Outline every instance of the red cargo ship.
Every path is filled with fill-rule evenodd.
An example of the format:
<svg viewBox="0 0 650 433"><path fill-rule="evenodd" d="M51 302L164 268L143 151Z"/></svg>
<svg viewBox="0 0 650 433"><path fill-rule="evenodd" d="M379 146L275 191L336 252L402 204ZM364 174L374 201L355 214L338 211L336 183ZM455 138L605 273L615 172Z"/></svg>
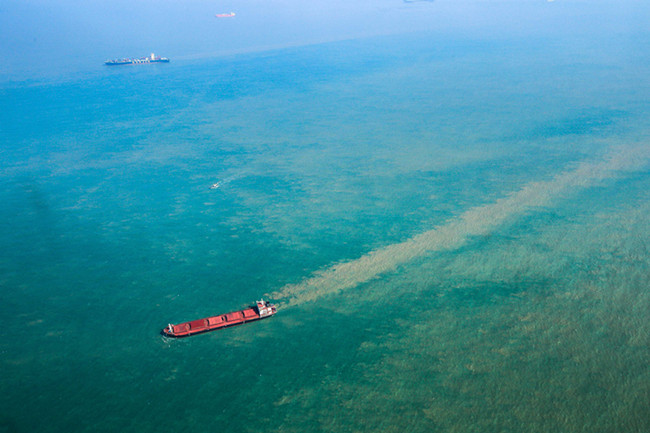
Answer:
<svg viewBox="0 0 650 433"><path fill-rule="evenodd" d="M256 301L256 305L250 307L239 311L178 324L170 324L162 330L162 334L169 337L180 338L194 335L261 319L272 316L276 313L276 307L268 302L262 300Z"/></svg>

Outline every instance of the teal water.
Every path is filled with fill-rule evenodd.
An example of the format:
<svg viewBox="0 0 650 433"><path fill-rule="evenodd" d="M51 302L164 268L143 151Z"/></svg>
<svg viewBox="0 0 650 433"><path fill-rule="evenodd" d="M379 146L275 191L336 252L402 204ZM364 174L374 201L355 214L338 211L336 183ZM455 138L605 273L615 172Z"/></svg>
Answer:
<svg viewBox="0 0 650 433"><path fill-rule="evenodd" d="M648 34L569 39L549 37L465 39L426 33L361 39L236 56L130 68L102 69L86 76L48 82L8 82L2 86L0 196L0 311L3 319L0 431L232 431L591 432L644 432L650 430L650 319L649 126L650 58L639 49ZM158 332L166 325L241 308L261 296L271 297L281 308L274 319L182 340L166 341Z"/></svg>

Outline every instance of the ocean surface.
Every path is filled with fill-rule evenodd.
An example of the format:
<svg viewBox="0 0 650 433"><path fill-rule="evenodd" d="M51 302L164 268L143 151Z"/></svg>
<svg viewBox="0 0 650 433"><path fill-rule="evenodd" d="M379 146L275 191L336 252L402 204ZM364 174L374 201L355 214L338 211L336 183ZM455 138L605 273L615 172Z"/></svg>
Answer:
<svg viewBox="0 0 650 433"><path fill-rule="evenodd" d="M589 34L473 37L431 32L381 36L160 64L97 69L49 80L7 80L0 85L0 315L1 319L0 432L477 432L640 433L650 431L650 79L649 32L636 29ZM159 332L166 325L232 311L263 297L278 304L278 315L268 320L181 340L165 339Z"/></svg>

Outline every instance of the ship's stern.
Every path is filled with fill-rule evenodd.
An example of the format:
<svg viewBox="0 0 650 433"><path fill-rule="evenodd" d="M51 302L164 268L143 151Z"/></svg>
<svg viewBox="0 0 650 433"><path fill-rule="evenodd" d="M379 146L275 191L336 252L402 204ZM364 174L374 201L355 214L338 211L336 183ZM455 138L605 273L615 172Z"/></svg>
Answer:
<svg viewBox="0 0 650 433"><path fill-rule="evenodd" d="M263 300L259 300L261 301L256 301L256 307L258 311L260 318L263 318L268 317L274 315L277 311L275 305Z"/></svg>

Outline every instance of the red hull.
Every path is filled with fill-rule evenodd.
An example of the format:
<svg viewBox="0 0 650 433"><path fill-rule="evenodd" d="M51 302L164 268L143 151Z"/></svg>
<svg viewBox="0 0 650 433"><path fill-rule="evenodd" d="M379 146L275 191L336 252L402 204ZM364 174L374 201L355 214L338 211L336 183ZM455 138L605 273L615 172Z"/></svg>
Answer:
<svg viewBox="0 0 650 433"><path fill-rule="evenodd" d="M239 311L178 324L170 324L162 330L162 334L169 337L178 338L186 337L215 330L220 329L270 317L276 313L276 307L270 303L263 301L256 301L256 305Z"/></svg>

